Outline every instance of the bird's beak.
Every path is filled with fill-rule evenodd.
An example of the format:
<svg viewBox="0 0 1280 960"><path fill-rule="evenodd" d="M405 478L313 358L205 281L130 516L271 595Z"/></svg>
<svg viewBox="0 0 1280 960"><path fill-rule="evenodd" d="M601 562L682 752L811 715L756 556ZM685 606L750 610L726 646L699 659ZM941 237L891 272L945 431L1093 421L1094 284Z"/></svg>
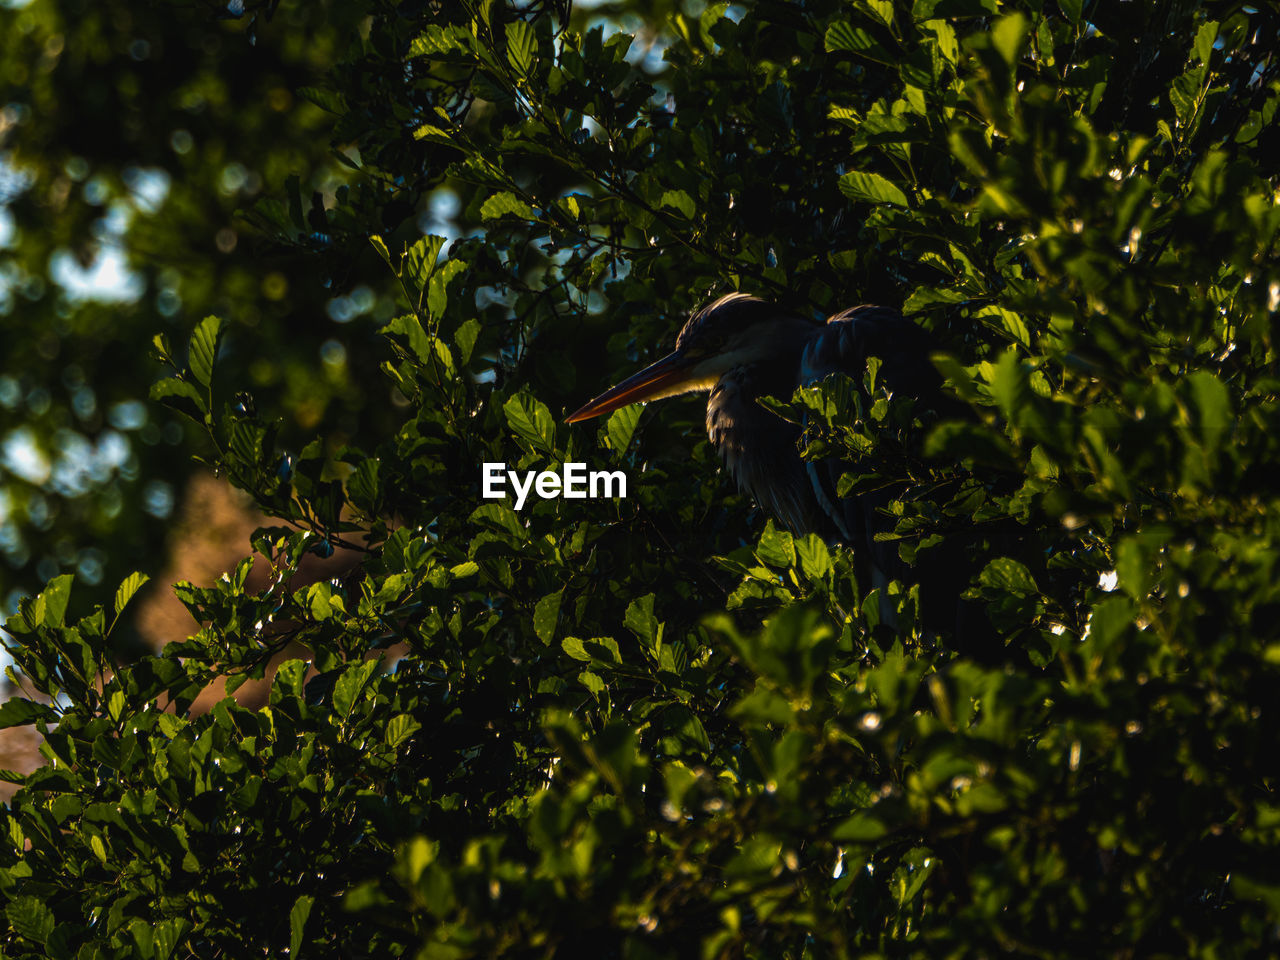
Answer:
<svg viewBox="0 0 1280 960"><path fill-rule="evenodd" d="M686 383L695 382L696 376L683 356L673 352L606 391L567 417L565 422L572 423L603 415L630 404L682 392L681 387Z"/></svg>

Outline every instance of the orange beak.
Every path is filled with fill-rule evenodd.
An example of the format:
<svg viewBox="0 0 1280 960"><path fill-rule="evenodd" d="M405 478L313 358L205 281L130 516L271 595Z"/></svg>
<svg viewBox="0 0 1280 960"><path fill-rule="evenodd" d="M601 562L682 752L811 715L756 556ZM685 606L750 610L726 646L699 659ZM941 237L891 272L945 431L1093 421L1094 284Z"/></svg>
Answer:
<svg viewBox="0 0 1280 960"><path fill-rule="evenodd" d="M603 415L630 404L647 400L657 395L669 393L675 387L692 378L682 357L676 353L671 353L606 391L567 417L565 422L572 423Z"/></svg>

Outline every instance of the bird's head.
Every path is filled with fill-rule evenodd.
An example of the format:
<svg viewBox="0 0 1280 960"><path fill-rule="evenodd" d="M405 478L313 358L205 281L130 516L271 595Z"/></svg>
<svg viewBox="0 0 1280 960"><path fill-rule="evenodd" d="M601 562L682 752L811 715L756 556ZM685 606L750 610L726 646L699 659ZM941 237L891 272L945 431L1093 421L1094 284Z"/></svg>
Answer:
<svg viewBox="0 0 1280 960"><path fill-rule="evenodd" d="M724 375L733 369L769 361L779 361L796 351L814 325L781 312L774 304L743 294L729 294L695 312L681 329L673 352L609 389L567 417L565 422L572 423L600 416L632 403L655 400L686 393L711 390Z"/></svg>

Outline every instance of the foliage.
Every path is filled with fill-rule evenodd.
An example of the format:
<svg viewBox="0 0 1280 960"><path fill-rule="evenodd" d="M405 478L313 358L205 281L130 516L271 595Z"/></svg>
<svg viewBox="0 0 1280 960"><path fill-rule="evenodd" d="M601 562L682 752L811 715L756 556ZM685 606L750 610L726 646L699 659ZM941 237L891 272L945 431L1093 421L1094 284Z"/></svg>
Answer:
<svg viewBox="0 0 1280 960"><path fill-rule="evenodd" d="M408 403L402 423L349 445L321 433L294 455L277 439L275 415L223 367L220 319L197 323L186 352L156 341L172 372L152 394L202 427L218 466L282 523L255 536L257 557L209 588L177 585L200 630L159 656L113 666L110 628L136 584L122 585L113 609L68 622L69 579L55 579L6 624L26 683L54 701L9 700L0 721L39 727L53 763L28 777L7 814L0 876L10 956L478 956L1182 955L1223 957L1273 951L1280 887L1274 687L1279 669L1274 341L1278 305L1275 14L1261 5L819 1L680 10L622 33L554 3L374 6L364 36L317 96L336 110L335 138L358 145L358 184L331 213L336 251L398 283L403 311L380 331L384 373ZM734 288L816 315L862 300L899 305L938 338L937 362L963 412L920 411L866 379L866 396L836 380L776 403L809 412L808 453L850 457L844 491L909 484L889 507L903 558L924 566L941 540L962 543L988 635L972 649L949 631L925 630L912 586L858 583L849 551L777 529L717 477L695 399L617 412L597 429L561 425L556 417L661 351L689 308ZM626 500L481 500L480 464L504 461L519 471L581 461L626 467ZM389 237L371 214L384 193L456 193L460 239ZM219 675L260 676L275 670L269 707L189 713L193 696ZM306 552L368 551L351 577L296 588L292 578ZM269 586L246 592L249 563L270 565ZM270 662L289 642L306 645L309 661Z"/></svg>
<svg viewBox="0 0 1280 960"><path fill-rule="evenodd" d="M147 346L156 330L183 331L212 311L228 318L224 366L284 421L285 436L349 435L390 422L373 352L373 326L332 321L359 311L391 317L390 283L350 277L323 237L325 196L331 205L350 171L328 143L332 115L308 99L308 90L341 56L361 10L342 3L293 4L247 42L250 17L211 19L225 4L132 3L121 0L34 0L21 4L0 3L0 339L0 604L12 614L18 593L30 593L58 573L76 571L82 583L116 582L134 568L157 574L164 559L163 540L189 474L198 436L185 429L181 418L146 401L157 368ZM283 197L291 184L300 201L290 237L307 236L306 244L286 247L255 231L246 218L264 196ZM404 202L382 210L391 229L418 217Z"/></svg>

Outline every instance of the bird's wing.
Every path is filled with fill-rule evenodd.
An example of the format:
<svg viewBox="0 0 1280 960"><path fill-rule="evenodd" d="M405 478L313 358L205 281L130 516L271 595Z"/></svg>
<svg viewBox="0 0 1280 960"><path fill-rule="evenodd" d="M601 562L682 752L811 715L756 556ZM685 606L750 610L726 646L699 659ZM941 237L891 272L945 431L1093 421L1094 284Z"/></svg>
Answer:
<svg viewBox="0 0 1280 960"><path fill-rule="evenodd" d="M709 439L722 456L726 470L735 480L740 490L751 495L764 510L776 517L797 534L814 531L829 539L836 537L828 514L815 500L805 468L795 450L800 431L798 427L774 415L756 402L761 390L752 380L749 370L736 370L720 380L711 392L707 405L706 424Z"/></svg>
<svg viewBox="0 0 1280 960"><path fill-rule="evenodd" d="M882 360L880 378L893 393L931 400L938 395L941 379L928 357L933 347L931 338L925 330L903 317L899 311L888 307L865 305L850 308L832 316L820 332L809 341L801 359L800 382L806 385L816 383L831 373L845 373L861 384L868 356L875 356Z"/></svg>
<svg viewBox="0 0 1280 960"><path fill-rule="evenodd" d="M933 403L939 396L941 379L929 360L932 344L928 333L893 309L881 306L857 306L838 313L810 340L801 358L799 381L803 385L813 385L834 372L849 375L861 390L869 356L881 359L879 379L892 394ZM806 464L816 501L844 541L870 561L880 576L900 579L905 571L894 542L876 541L874 534L891 530L895 522L886 514L889 503L903 492L894 485L842 500L836 493L838 479L852 464L831 458Z"/></svg>
<svg viewBox="0 0 1280 960"><path fill-rule="evenodd" d="M911 571L901 559L894 541L875 542L876 533L892 531L896 522L887 509L890 503L908 493L903 482L887 482L884 487L849 498L837 498L835 491L840 475L857 465L832 458L806 463L817 501L852 548L870 565L870 584L886 578L920 583L922 619L927 627L953 631L960 649L989 662L999 662L1004 656L980 603L962 599L973 570L965 545L976 537L1004 537L1001 552L1013 553L1017 542L1016 524L1011 521L1001 530L951 532L944 541L919 554ZM837 371L851 376L861 391L868 356L882 359L879 379L897 398L913 398L920 407L946 417L969 417L968 409L943 393L942 379L929 359L935 345L930 334L888 307L860 306L835 314L806 347L800 365L800 382L808 386Z"/></svg>

